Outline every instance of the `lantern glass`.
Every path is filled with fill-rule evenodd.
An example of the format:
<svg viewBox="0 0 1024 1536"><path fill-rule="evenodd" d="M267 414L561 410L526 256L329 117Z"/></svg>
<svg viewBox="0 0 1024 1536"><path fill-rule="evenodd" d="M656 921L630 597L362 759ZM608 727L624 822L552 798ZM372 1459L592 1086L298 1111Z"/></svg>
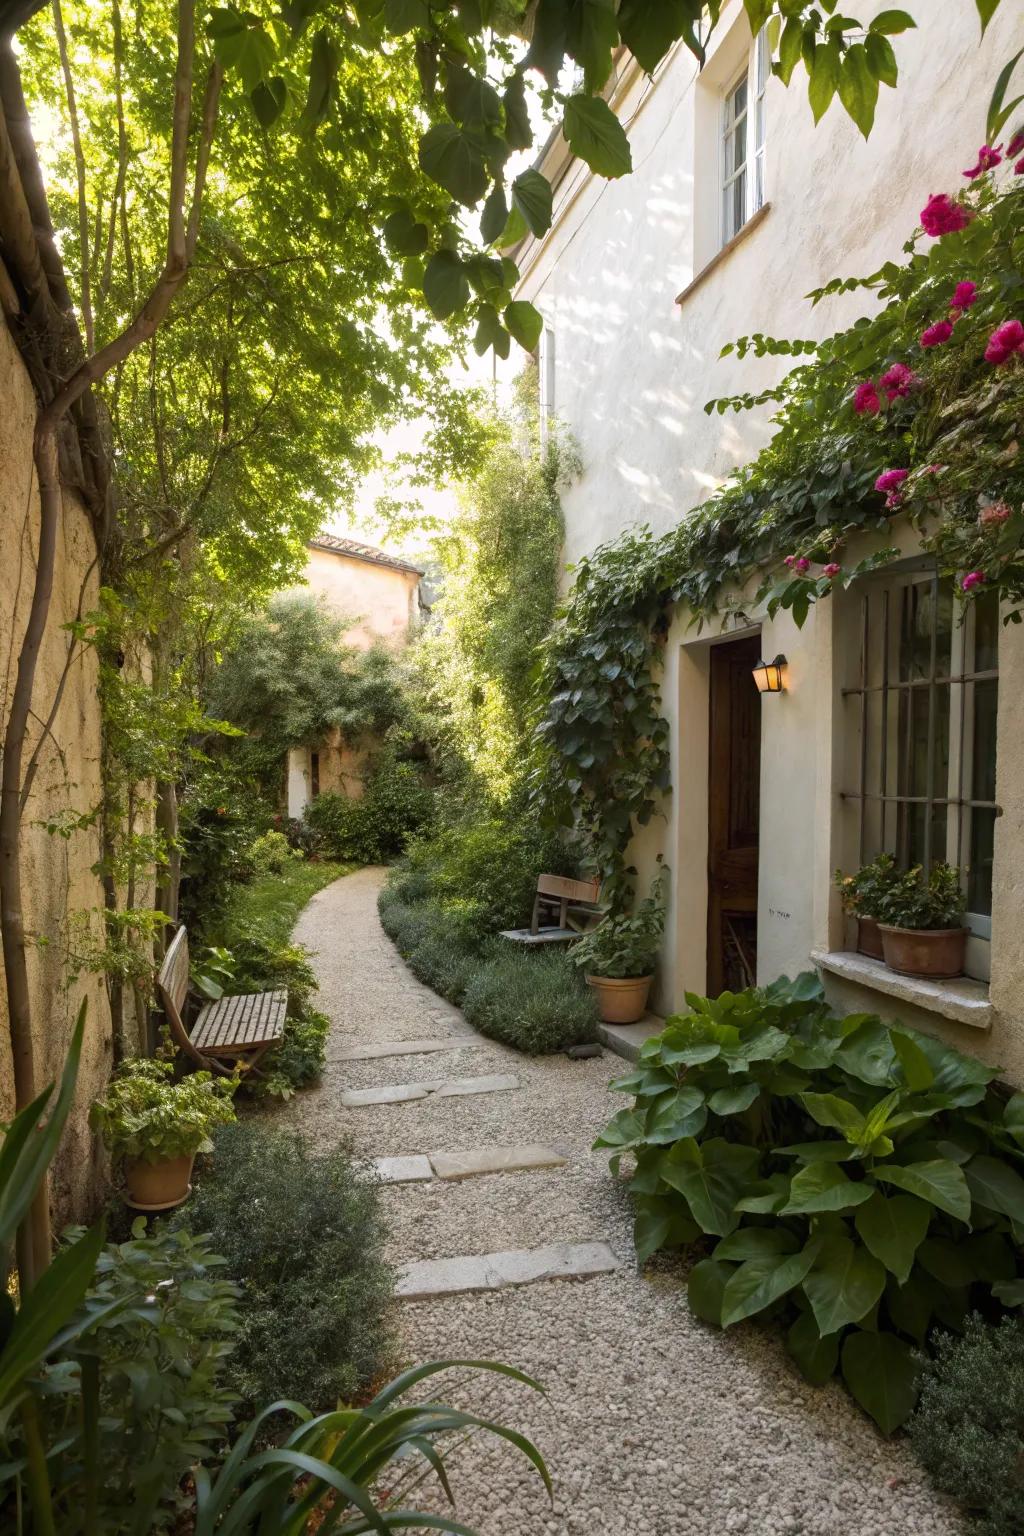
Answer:
<svg viewBox="0 0 1024 1536"><path fill-rule="evenodd" d="M753 670L753 677L758 691L763 694L770 693L781 693L784 689L784 671L786 664L785 656L779 654L770 663L761 659Z"/></svg>

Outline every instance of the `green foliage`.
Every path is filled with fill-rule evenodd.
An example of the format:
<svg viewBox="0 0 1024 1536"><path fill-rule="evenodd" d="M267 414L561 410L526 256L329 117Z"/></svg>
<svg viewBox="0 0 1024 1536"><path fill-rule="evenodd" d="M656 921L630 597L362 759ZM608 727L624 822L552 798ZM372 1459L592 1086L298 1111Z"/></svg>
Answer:
<svg viewBox="0 0 1024 1536"><path fill-rule="evenodd" d="M360 652L342 641L350 622L309 593L289 593L273 598L266 611L243 621L212 682L211 709L225 719L245 729L258 740L261 757L276 767L291 747L317 745L335 731L352 747L367 737L379 737L408 718L397 661L382 644Z"/></svg>
<svg viewBox="0 0 1024 1536"><path fill-rule="evenodd" d="M210 1235L210 1245L226 1258L229 1272L242 1286L243 1301L236 1349L232 1357L233 1381L243 1398L254 1404L285 1398L307 1402L319 1410L350 1399L377 1378L392 1352L391 1300L392 1276L382 1257L384 1231L377 1192L342 1146L315 1152L304 1138L249 1123L228 1127L217 1136L216 1155L188 1205L176 1217L176 1223Z"/></svg>
<svg viewBox="0 0 1024 1536"><path fill-rule="evenodd" d="M1006 1318L996 1327L973 1315L966 1319L963 1336L941 1335L936 1341L936 1355L923 1369L918 1407L907 1425L915 1454L938 1489L960 1500L975 1517L970 1528L980 1536L1017 1536L1024 1493L1024 1320Z"/></svg>
<svg viewBox="0 0 1024 1536"><path fill-rule="evenodd" d="M379 899L379 912L383 927L416 976L441 996L458 1006L462 1004L469 983L480 969L482 962L482 944L469 925L460 921L458 913L429 899L407 904L395 889L385 889Z"/></svg>
<svg viewBox="0 0 1024 1536"><path fill-rule="evenodd" d="M46 1441L53 1448L50 1474L56 1515L61 1531L78 1531L82 1493L82 1406L94 1415L92 1452L97 1469L97 1529L112 1536L141 1536L174 1528L191 1501L180 1485L197 1460L214 1461L226 1442L235 1399L223 1383L237 1325L237 1287L217 1275L224 1261L211 1253L204 1240L158 1227L148 1236L144 1217L133 1225L131 1240L100 1250L92 1283L73 1325L82 1328L71 1349L55 1355L38 1382ZM8 1438L7 1453L20 1464L26 1449L15 1433Z"/></svg>
<svg viewBox="0 0 1024 1536"><path fill-rule="evenodd" d="M474 475L462 489L457 517L434 542L434 553L443 574L442 594L434 609L434 622L415 647L414 664L420 686L432 713L443 713L453 749L492 799L508 800L519 786L536 712L535 674L539 648L551 629L555 617L563 526L558 491L576 465L571 449L554 436L541 448L536 399L536 371L530 366L520 380L517 408L507 416L484 417L487 439Z"/></svg>
<svg viewBox="0 0 1024 1536"><path fill-rule="evenodd" d="M529 1438L498 1423L439 1403L433 1393L429 1402L410 1404L400 1401L419 1382L449 1368L494 1372L542 1392L538 1383L515 1369L492 1362L455 1360L431 1363L408 1370L381 1390L364 1409L345 1408L317 1417L291 1403L285 1407L300 1421L274 1455L253 1454L253 1443L267 1433L266 1422L273 1409L265 1409L240 1437L233 1454L213 1482L202 1474L197 1489L195 1536L212 1536L221 1529L250 1530L255 1519L266 1536L304 1536L324 1513L337 1536L358 1536L370 1530L385 1533L413 1528L449 1531L454 1536L474 1536L473 1532L450 1516L429 1515L409 1507L405 1501L430 1470L436 1474L446 1496L454 1502L441 1454L453 1434L461 1438L484 1431L514 1446L533 1465L551 1496L553 1486L544 1460ZM393 1489L381 1487L386 1472ZM244 1508L246 1524L237 1523Z"/></svg>
<svg viewBox="0 0 1024 1536"><path fill-rule="evenodd" d="M425 781L420 765L400 759L393 749L385 748L376 762L360 799L325 791L308 803L303 818L307 843L316 854L357 864L378 864L390 861L404 850L410 839L424 833L433 816L433 793Z"/></svg>
<svg viewBox="0 0 1024 1536"><path fill-rule="evenodd" d="M102 1136L107 1148L116 1159L138 1159L151 1163L187 1156L211 1149L210 1137L215 1127L235 1120L231 1098L236 1086L235 1081L212 1077L208 1072L195 1072L175 1082L173 1064L159 1059L135 1058L126 1061L112 1077L104 1097L92 1105L89 1122Z"/></svg>
<svg viewBox="0 0 1024 1536"><path fill-rule="evenodd" d="M874 301L874 311L821 343L779 341L756 334L726 346L724 353L804 357L776 387L709 403L718 412L775 404L775 434L764 450L726 485L659 540L646 529L628 532L581 561L563 619L547 646L543 688L547 700L534 776L538 797L560 822L577 826L594 852L614 907L629 903L626 851L637 826L649 822L670 782L668 730L660 705L660 647L675 609L682 607L698 626L716 609L739 608L751 597L772 615L787 608L802 626L813 604L896 557L889 526L894 514L907 515L942 575L953 577L965 602L980 590L1005 598L1012 619L1023 601L1024 470L1017 449L1024 371L985 359L988 338L1013 312L1024 251L1021 183L983 175L955 195L968 221L964 230L931 240L919 232L908 241L903 262L889 261L867 279L835 279L811 296L814 301L858 291ZM957 318L948 341L922 348L923 331L952 312ZM889 497L875 488L883 471L906 468L908 476ZM955 311L950 306L959 282L976 282L975 302ZM877 407L856 412L853 400L860 385L871 385ZM868 553L843 559L854 538ZM896 364L904 373L886 385Z"/></svg>
<svg viewBox="0 0 1024 1536"><path fill-rule="evenodd" d="M880 895L878 917L885 923L912 929L928 930L956 928L962 926L966 902L959 869L939 861L933 865L926 876L921 866L914 866L894 880Z"/></svg>
<svg viewBox="0 0 1024 1536"><path fill-rule="evenodd" d="M656 880L650 896L636 905L632 912L612 911L593 929L588 932L573 946L571 957L574 964L588 974L598 977L621 979L650 976L654 970L664 933L666 913L664 891L667 871L663 869Z"/></svg>
<svg viewBox="0 0 1024 1536"><path fill-rule="evenodd" d="M284 833L272 829L263 834L252 843L247 851L248 860L256 877L283 874L290 864L303 857L302 850L291 847Z"/></svg>
<svg viewBox="0 0 1024 1536"><path fill-rule="evenodd" d="M841 895L844 911L851 915L878 919L890 889L899 878L900 874L893 856L883 852L876 859L865 865L853 875L844 875L841 870L837 870L834 878Z"/></svg>
<svg viewBox="0 0 1024 1536"><path fill-rule="evenodd" d="M771 1307L788 1322L790 1350L810 1380L825 1380L838 1366L855 1398L887 1434L904 1422L917 1400L917 1350L926 1347L936 1324L958 1328L971 1303L1016 1296L1024 1207L1024 1130L1019 1095L1007 1105L991 1085L994 1071L933 1038L861 1013L840 1020L828 1014L815 976L712 1000L687 995L690 1013L668 1019L664 1033L643 1045L638 1068L615 1085L636 1100L611 1121L596 1145L635 1153L636 1240L639 1257L707 1235L718 1240L690 1275L690 1296L698 1315L725 1328Z"/></svg>
<svg viewBox="0 0 1024 1536"><path fill-rule="evenodd" d="M470 1023L482 1033L526 1053L535 1055L555 1053L594 1038L597 1013L593 995L580 979L567 955L560 953L526 953L518 946L508 944L481 964L466 987L461 1007Z"/></svg>

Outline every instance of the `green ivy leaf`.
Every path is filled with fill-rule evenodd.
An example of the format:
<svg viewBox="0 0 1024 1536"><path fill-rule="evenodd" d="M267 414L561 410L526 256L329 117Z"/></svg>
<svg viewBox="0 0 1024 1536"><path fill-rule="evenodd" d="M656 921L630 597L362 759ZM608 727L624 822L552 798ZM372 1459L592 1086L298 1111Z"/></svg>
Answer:
<svg viewBox="0 0 1024 1536"><path fill-rule="evenodd" d="M513 204L522 215L533 235L539 239L551 228L553 205L552 186L541 173L533 169L528 169L515 178L511 187Z"/></svg>
<svg viewBox="0 0 1024 1536"><path fill-rule="evenodd" d="M576 94L566 101L563 129L567 141L574 154L586 162L595 173L613 179L628 174L632 169L631 148L624 129L612 110L603 99Z"/></svg>
<svg viewBox="0 0 1024 1536"><path fill-rule="evenodd" d="M919 1369L911 1347L891 1333L857 1330L845 1340L842 1350L842 1370L844 1380L858 1403L875 1421L884 1434L891 1435L912 1413L917 1401Z"/></svg>
<svg viewBox="0 0 1024 1536"><path fill-rule="evenodd" d="M501 324L498 313L490 303L483 303L477 309L478 323L473 345L477 355L482 356L491 348L503 359L508 359L511 347L511 337Z"/></svg>
<svg viewBox="0 0 1024 1536"><path fill-rule="evenodd" d="M470 286L464 266L460 259L453 251L441 250L432 257L426 267L423 286L426 299L435 316L440 320L446 319L466 307L470 297Z"/></svg>
<svg viewBox="0 0 1024 1536"><path fill-rule="evenodd" d="M486 191L489 179L486 165L478 144L464 131L452 124L438 123L428 130L420 141L419 162L426 175L443 187L458 201L468 207L475 205Z"/></svg>
<svg viewBox="0 0 1024 1536"><path fill-rule="evenodd" d="M399 255L412 256L425 252L429 239L429 232L426 225L419 223L409 209L403 208L397 210L386 219L383 226L384 239L389 248Z"/></svg>
<svg viewBox="0 0 1024 1536"><path fill-rule="evenodd" d="M543 318L533 305L525 301L514 301L507 306L504 312L504 322L514 339L528 352L534 352L540 340L543 327Z"/></svg>
<svg viewBox="0 0 1024 1536"><path fill-rule="evenodd" d="M698 41L693 26L693 8L688 0L644 0L622 0L618 18L619 32L621 39L647 74L651 75L677 39L685 35L689 46L696 52L692 45Z"/></svg>

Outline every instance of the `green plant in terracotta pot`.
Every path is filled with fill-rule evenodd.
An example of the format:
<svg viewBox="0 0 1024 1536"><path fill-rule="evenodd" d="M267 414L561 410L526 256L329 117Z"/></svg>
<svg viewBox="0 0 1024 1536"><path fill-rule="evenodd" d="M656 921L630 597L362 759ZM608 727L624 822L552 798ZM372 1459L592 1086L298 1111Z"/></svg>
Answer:
<svg viewBox="0 0 1024 1536"><path fill-rule="evenodd" d="M208 1072L197 1072L175 1082L173 1064L158 1059L132 1058L121 1066L109 1084L105 1096L93 1104L90 1119L114 1159L123 1165L129 1205L141 1210L165 1210L180 1204L188 1197L192 1167L197 1153L212 1150L211 1134L215 1127L236 1119L232 1099L236 1080L215 1079Z"/></svg>
<svg viewBox="0 0 1024 1536"><path fill-rule="evenodd" d="M884 958L882 940L878 925L888 893L901 877L893 855L881 853L871 862L863 866L854 875L846 875L840 870L836 871L835 882L840 892L844 911L858 921L858 952L880 960Z"/></svg>
<svg viewBox="0 0 1024 1536"><path fill-rule="evenodd" d="M655 966L664 933L666 913L664 887L667 870L662 869L652 887L651 894L630 912L609 912L596 927L584 935L573 947L572 959L584 972L586 982L594 991L602 1021L609 1023L633 1023L642 1018L646 1009Z"/></svg>
<svg viewBox="0 0 1024 1536"><path fill-rule="evenodd" d="M963 920L966 903L959 869L943 862L933 865L926 877L921 865L916 865L895 880L883 897L878 915L885 961L889 968L904 974L939 979L960 976L963 971L967 933Z"/></svg>

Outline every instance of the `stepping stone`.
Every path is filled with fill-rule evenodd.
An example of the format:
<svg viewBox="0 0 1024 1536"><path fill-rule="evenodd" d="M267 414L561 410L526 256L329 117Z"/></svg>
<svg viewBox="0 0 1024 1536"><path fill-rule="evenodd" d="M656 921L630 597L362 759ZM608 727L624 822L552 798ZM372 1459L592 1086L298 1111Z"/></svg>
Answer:
<svg viewBox="0 0 1024 1536"><path fill-rule="evenodd" d="M431 1095L439 1097L462 1096L515 1090L519 1087L518 1079L511 1076L486 1076L482 1077L432 1081L394 1086L345 1091L341 1095L342 1107L350 1108L402 1103L423 1099Z"/></svg>
<svg viewBox="0 0 1024 1536"><path fill-rule="evenodd" d="M408 1156L381 1157L374 1160L374 1165L379 1178L383 1183L396 1184L429 1181L434 1177L430 1161L425 1155L410 1155Z"/></svg>
<svg viewBox="0 0 1024 1536"><path fill-rule="evenodd" d="M331 1055L328 1059L333 1062L368 1060L464 1049L472 1042L465 1039L420 1039L405 1041L395 1041L352 1046Z"/></svg>
<svg viewBox="0 0 1024 1536"><path fill-rule="evenodd" d="M455 1153L431 1153L429 1160L437 1177L444 1180L455 1181L475 1176L495 1173L560 1167L565 1165L567 1160L551 1147L538 1144L505 1147L491 1147Z"/></svg>
<svg viewBox="0 0 1024 1536"><path fill-rule="evenodd" d="M605 1241L579 1244L554 1244L531 1250L514 1250L483 1255L416 1261L401 1268L395 1294L405 1300L422 1300L469 1292L492 1291L554 1279L585 1279L620 1269L620 1262Z"/></svg>

